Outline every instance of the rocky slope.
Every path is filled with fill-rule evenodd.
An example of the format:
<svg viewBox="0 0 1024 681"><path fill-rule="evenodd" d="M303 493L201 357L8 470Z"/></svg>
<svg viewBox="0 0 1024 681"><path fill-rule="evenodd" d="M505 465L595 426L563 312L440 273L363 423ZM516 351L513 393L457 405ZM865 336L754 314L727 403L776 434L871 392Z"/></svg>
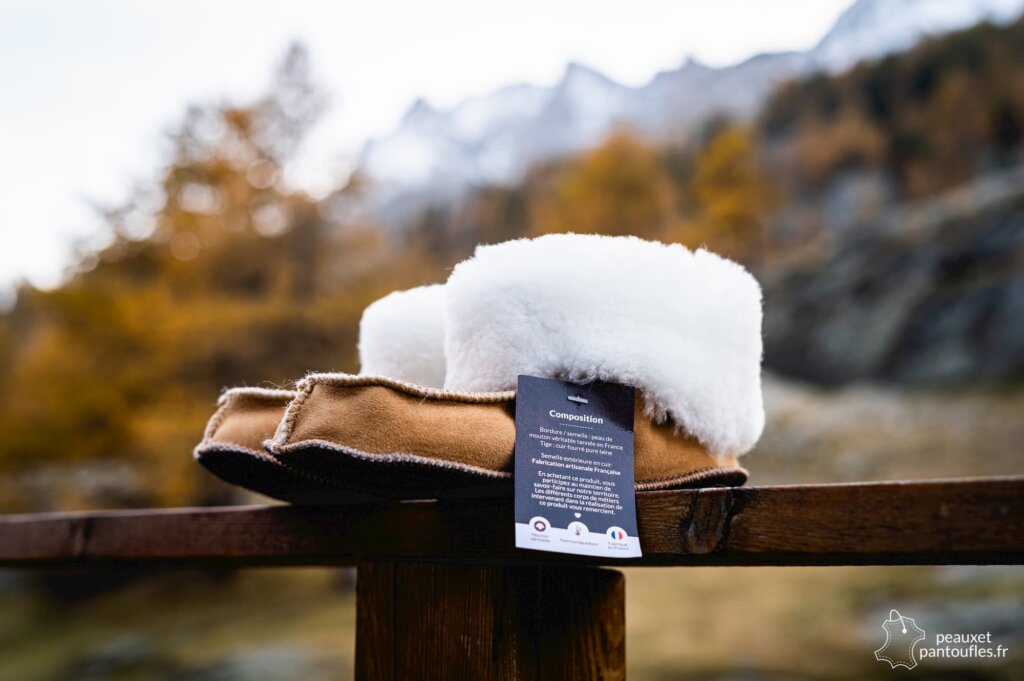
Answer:
<svg viewBox="0 0 1024 681"><path fill-rule="evenodd" d="M968 382L1015 382L1024 374L1024 168L998 176L986 178L947 196L896 212L872 225L856 225L835 236L833 242L807 261L783 266L762 274L765 293L765 363L772 370L822 384L838 384L863 379L914 384L958 384Z"/></svg>

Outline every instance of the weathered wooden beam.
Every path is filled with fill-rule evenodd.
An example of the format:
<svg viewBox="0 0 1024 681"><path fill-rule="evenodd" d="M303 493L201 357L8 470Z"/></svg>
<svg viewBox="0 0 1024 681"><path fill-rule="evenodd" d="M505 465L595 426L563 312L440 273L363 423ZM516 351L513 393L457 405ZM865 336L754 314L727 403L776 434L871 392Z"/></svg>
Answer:
<svg viewBox="0 0 1024 681"><path fill-rule="evenodd" d="M625 596L623 575L617 571L585 567L518 566L512 567L431 564L402 562L372 562L359 564L355 677L361 681L397 681L402 679L547 680L620 680L625 678Z"/></svg>
<svg viewBox="0 0 1024 681"><path fill-rule="evenodd" d="M571 557L514 549L512 500L482 499L447 502L429 501L326 507L263 506L0 516L0 565L27 567L107 564L278 565L353 564L364 559L491 564L547 563L661 565L971 564L1024 562L1024 477L993 478L880 483L703 489L640 493L637 502L643 559L620 561Z"/></svg>

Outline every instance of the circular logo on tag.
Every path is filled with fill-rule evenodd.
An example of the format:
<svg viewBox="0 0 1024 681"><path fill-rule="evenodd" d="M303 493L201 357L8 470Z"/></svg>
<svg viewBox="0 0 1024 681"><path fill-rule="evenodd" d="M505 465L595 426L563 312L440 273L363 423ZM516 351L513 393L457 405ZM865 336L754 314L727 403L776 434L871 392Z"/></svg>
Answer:
<svg viewBox="0 0 1024 681"><path fill-rule="evenodd" d="M613 527L609 528L607 532L608 537L613 540L620 541L625 540L626 536L627 536L625 532L622 528L617 527Z"/></svg>
<svg viewBox="0 0 1024 681"><path fill-rule="evenodd" d="M548 520L542 517L535 517L530 520L530 525L534 531L539 532L544 532L550 527Z"/></svg>

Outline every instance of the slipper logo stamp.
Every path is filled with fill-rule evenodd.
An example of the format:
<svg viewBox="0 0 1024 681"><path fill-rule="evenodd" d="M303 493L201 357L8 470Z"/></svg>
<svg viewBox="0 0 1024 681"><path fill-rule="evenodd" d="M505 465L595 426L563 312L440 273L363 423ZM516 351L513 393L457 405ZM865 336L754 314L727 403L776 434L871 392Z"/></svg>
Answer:
<svg viewBox="0 0 1024 681"><path fill-rule="evenodd" d="M926 636L926 632L917 626L913 618L902 616L897 610L892 609L889 614L889 618L882 623L882 627L886 634L885 644L874 653L877 661L890 663L891 668L902 667L912 671L918 663L915 657L915 648Z"/></svg>

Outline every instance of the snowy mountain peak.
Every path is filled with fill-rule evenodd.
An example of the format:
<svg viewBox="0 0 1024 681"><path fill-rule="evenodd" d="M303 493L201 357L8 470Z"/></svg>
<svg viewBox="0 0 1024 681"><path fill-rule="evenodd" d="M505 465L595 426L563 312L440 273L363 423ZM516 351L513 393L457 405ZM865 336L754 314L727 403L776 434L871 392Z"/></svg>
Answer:
<svg viewBox="0 0 1024 681"><path fill-rule="evenodd" d="M428 101L423 98L417 98L406 113L403 120L408 121L424 118L437 113L437 111L430 105Z"/></svg>
<svg viewBox="0 0 1024 681"><path fill-rule="evenodd" d="M516 182L532 163L594 147L618 125L626 125L651 138L669 139L686 134L713 114L722 113L741 119L753 116L779 81L820 69L839 71L861 61L908 48L921 38L967 27L981 21L1008 22L1024 12L1024 0L857 0L843 13L828 33L812 51L758 55L731 67L715 68L688 57L679 68L659 73L645 86L634 88L621 85L595 69L575 61L569 64L560 80L551 87L522 84L508 86L486 96L468 99L452 109L443 110L417 99L394 133L366 144L359 167L376 185L375 204L400 205L402 196L449 194L475 184Z"/></svg>
<svg viewBox="0 0 1024 681"><path fill-rule="evenodd" d="M609 80L605 75L595 69L577 61L570 61L567 65L564 73L563 80L569 80L575 78L595 78L601 80Z"/></svg>
<svg viewBox="0 0 1024 681"><path fill-rule="evenodd" d="M863 59L875 58L910 47L924 38L968 27L986 20L1001 23L1013 20L1024 11L1024 0L858 0L841 15L834 26L812 52L816 66L833 71L844 69Z"/></svg>

